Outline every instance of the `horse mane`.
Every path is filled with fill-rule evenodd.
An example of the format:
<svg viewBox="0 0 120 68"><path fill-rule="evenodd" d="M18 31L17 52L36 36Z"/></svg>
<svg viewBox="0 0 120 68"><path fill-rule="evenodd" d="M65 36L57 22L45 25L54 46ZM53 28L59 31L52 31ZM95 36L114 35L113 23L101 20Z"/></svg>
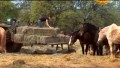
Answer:
<svg viewBox="0 0 120 68"><path fill-rule="evenodd" d="M79 26L83 28L85 27L85 31L87 29L89 29L90 26L91 30L99 30L99 27L94 25L95 24L88 23L84 23ZM78 30L72 32L71 35L72 36L76 34L77 35L81 29L80 27ZM87 26L88 28L86 28ZM89 27L88 26L89 24Z"/></svg>
<svg viewBox="0 0 120 68"><path fill-rule="evenodd" d="M74 36L72 35L79 34L77 33L81 30L79 29L75 31L70 35Z"/></svg>
<svg viewBox="0 0 120 68"><path fill-rule="evenodd" d="M83 23L83 25L84 27L90 25L88 26L92 29L99 30L99 27L91 23Z"/></svg>
<svg viewBox="0 0 120 68"><path fill-rule="evenodd" d="M103 27L100 31L101 32L107 31L105 30L109 28L109 26L105 26L107 27Z"/></svg>

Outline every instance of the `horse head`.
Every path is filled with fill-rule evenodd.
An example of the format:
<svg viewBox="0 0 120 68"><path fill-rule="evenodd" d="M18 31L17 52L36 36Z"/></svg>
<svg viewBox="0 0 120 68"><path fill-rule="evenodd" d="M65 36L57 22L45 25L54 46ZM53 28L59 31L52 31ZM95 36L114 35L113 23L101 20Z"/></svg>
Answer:
<svg viewBox="0 0 120 68"><path fill-rule="evenodd" d="M67 44L72 45L73 45L77 40L79 36L78 34L79 30L78 30L74 32L70 35L69 43Z"/></svg>
<svg viewBox="0 0 120 68"><path fill-rule="evenodd" d="M97 40L98 45L103 44L105 40L106 41L107 40L106 35L109 28L109 26L103 28L99 31L98 42Z"/></svg>

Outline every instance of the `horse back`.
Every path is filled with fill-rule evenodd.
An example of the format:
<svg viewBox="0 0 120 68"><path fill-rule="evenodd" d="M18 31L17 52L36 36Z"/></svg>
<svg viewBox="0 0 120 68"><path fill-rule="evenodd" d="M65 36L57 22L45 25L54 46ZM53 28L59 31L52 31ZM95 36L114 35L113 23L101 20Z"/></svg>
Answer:
<svg viewBox="0 0 120 68"><path fill-rule="evenodd" d="M95 43L96 42L95 39L96 41L98 37L99 27L96 26L92 24L89 23L86 23L82 24L82 27L80 27L79 35L80 34L82 38L81 41L83 41L89 43ZM81 34L81 33L82 33L83 34Z"/></svg>
<svg viewBox="0 0 120 68"><path fill-rule="evenodd" d="M110 27L107 33L107 39L111 42L116 44L120 44L120 27L115 24L111 24L113 25L110 25Z"/></svg>

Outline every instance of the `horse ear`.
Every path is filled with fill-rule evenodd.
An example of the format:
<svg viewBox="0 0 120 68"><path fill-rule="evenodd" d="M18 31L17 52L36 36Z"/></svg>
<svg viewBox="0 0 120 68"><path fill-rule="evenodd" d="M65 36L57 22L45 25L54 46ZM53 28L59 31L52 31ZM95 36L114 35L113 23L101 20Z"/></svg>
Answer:
<svg viewBox="0 0 120 68"><path fill-rule="evenodd" d="M74 32L72 32L71 31L70 36L72 36Z"/></svg>
<svg viewBox="0 0 120 68"><path fill-rule="evenodd" d="M99 30L100 30L103 28L99 27L98 26Z"/></svg>

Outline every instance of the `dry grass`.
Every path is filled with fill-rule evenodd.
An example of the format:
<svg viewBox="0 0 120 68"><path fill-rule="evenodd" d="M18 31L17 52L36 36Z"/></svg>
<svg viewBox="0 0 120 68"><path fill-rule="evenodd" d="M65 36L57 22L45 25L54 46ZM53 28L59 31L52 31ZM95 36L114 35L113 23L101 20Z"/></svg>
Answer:
<svg viewBox="0 0 120 68"><path fill-rule="evenodd" d="M51 66L52 65L57 66L62 65L70 67L78 67L82 66L87 67L94 67L98 66L99 67L103 66L110 67L115 67L113 68L120 66L120 59L118 58L113 61L110 60L108 56L102 56L104 57L97 56L93 56L87 55L89 56L84 56L80 54L73 53L71 54L54 55L30 55L20 54L14 55L8 54L10 55L3 55L5 56L1 55L0 58L0 66L5 66L13 63L13 61L18 60L20 59L25 61L26 64L37 65L42 64L47 66Z"/></svg>
<svg viewBox="0 0 120 68"><path fill-rule="evenodd" d="M77 49L77 52L76 53L66 54L60 54L62 53L48 55L46 54L16 54L16 53L14 54L10 53L12 54L7 53L9 54L0 54L0 67L3 68L11 68L9 67L13 62L13 61L21 59L22 60L24 60L27 66L19 67L20 68L34 68L32 67L37 68L41 68L39 67L44 68L119 68L120 66L120 58L112 59L112 60L108 57L110 56L96 56L86 55L82 55L79 49ZM78 44L78 42L74 44L77 46L79 47L75 47L76 48L80 47L79 46L79 42Z"/></svg>

